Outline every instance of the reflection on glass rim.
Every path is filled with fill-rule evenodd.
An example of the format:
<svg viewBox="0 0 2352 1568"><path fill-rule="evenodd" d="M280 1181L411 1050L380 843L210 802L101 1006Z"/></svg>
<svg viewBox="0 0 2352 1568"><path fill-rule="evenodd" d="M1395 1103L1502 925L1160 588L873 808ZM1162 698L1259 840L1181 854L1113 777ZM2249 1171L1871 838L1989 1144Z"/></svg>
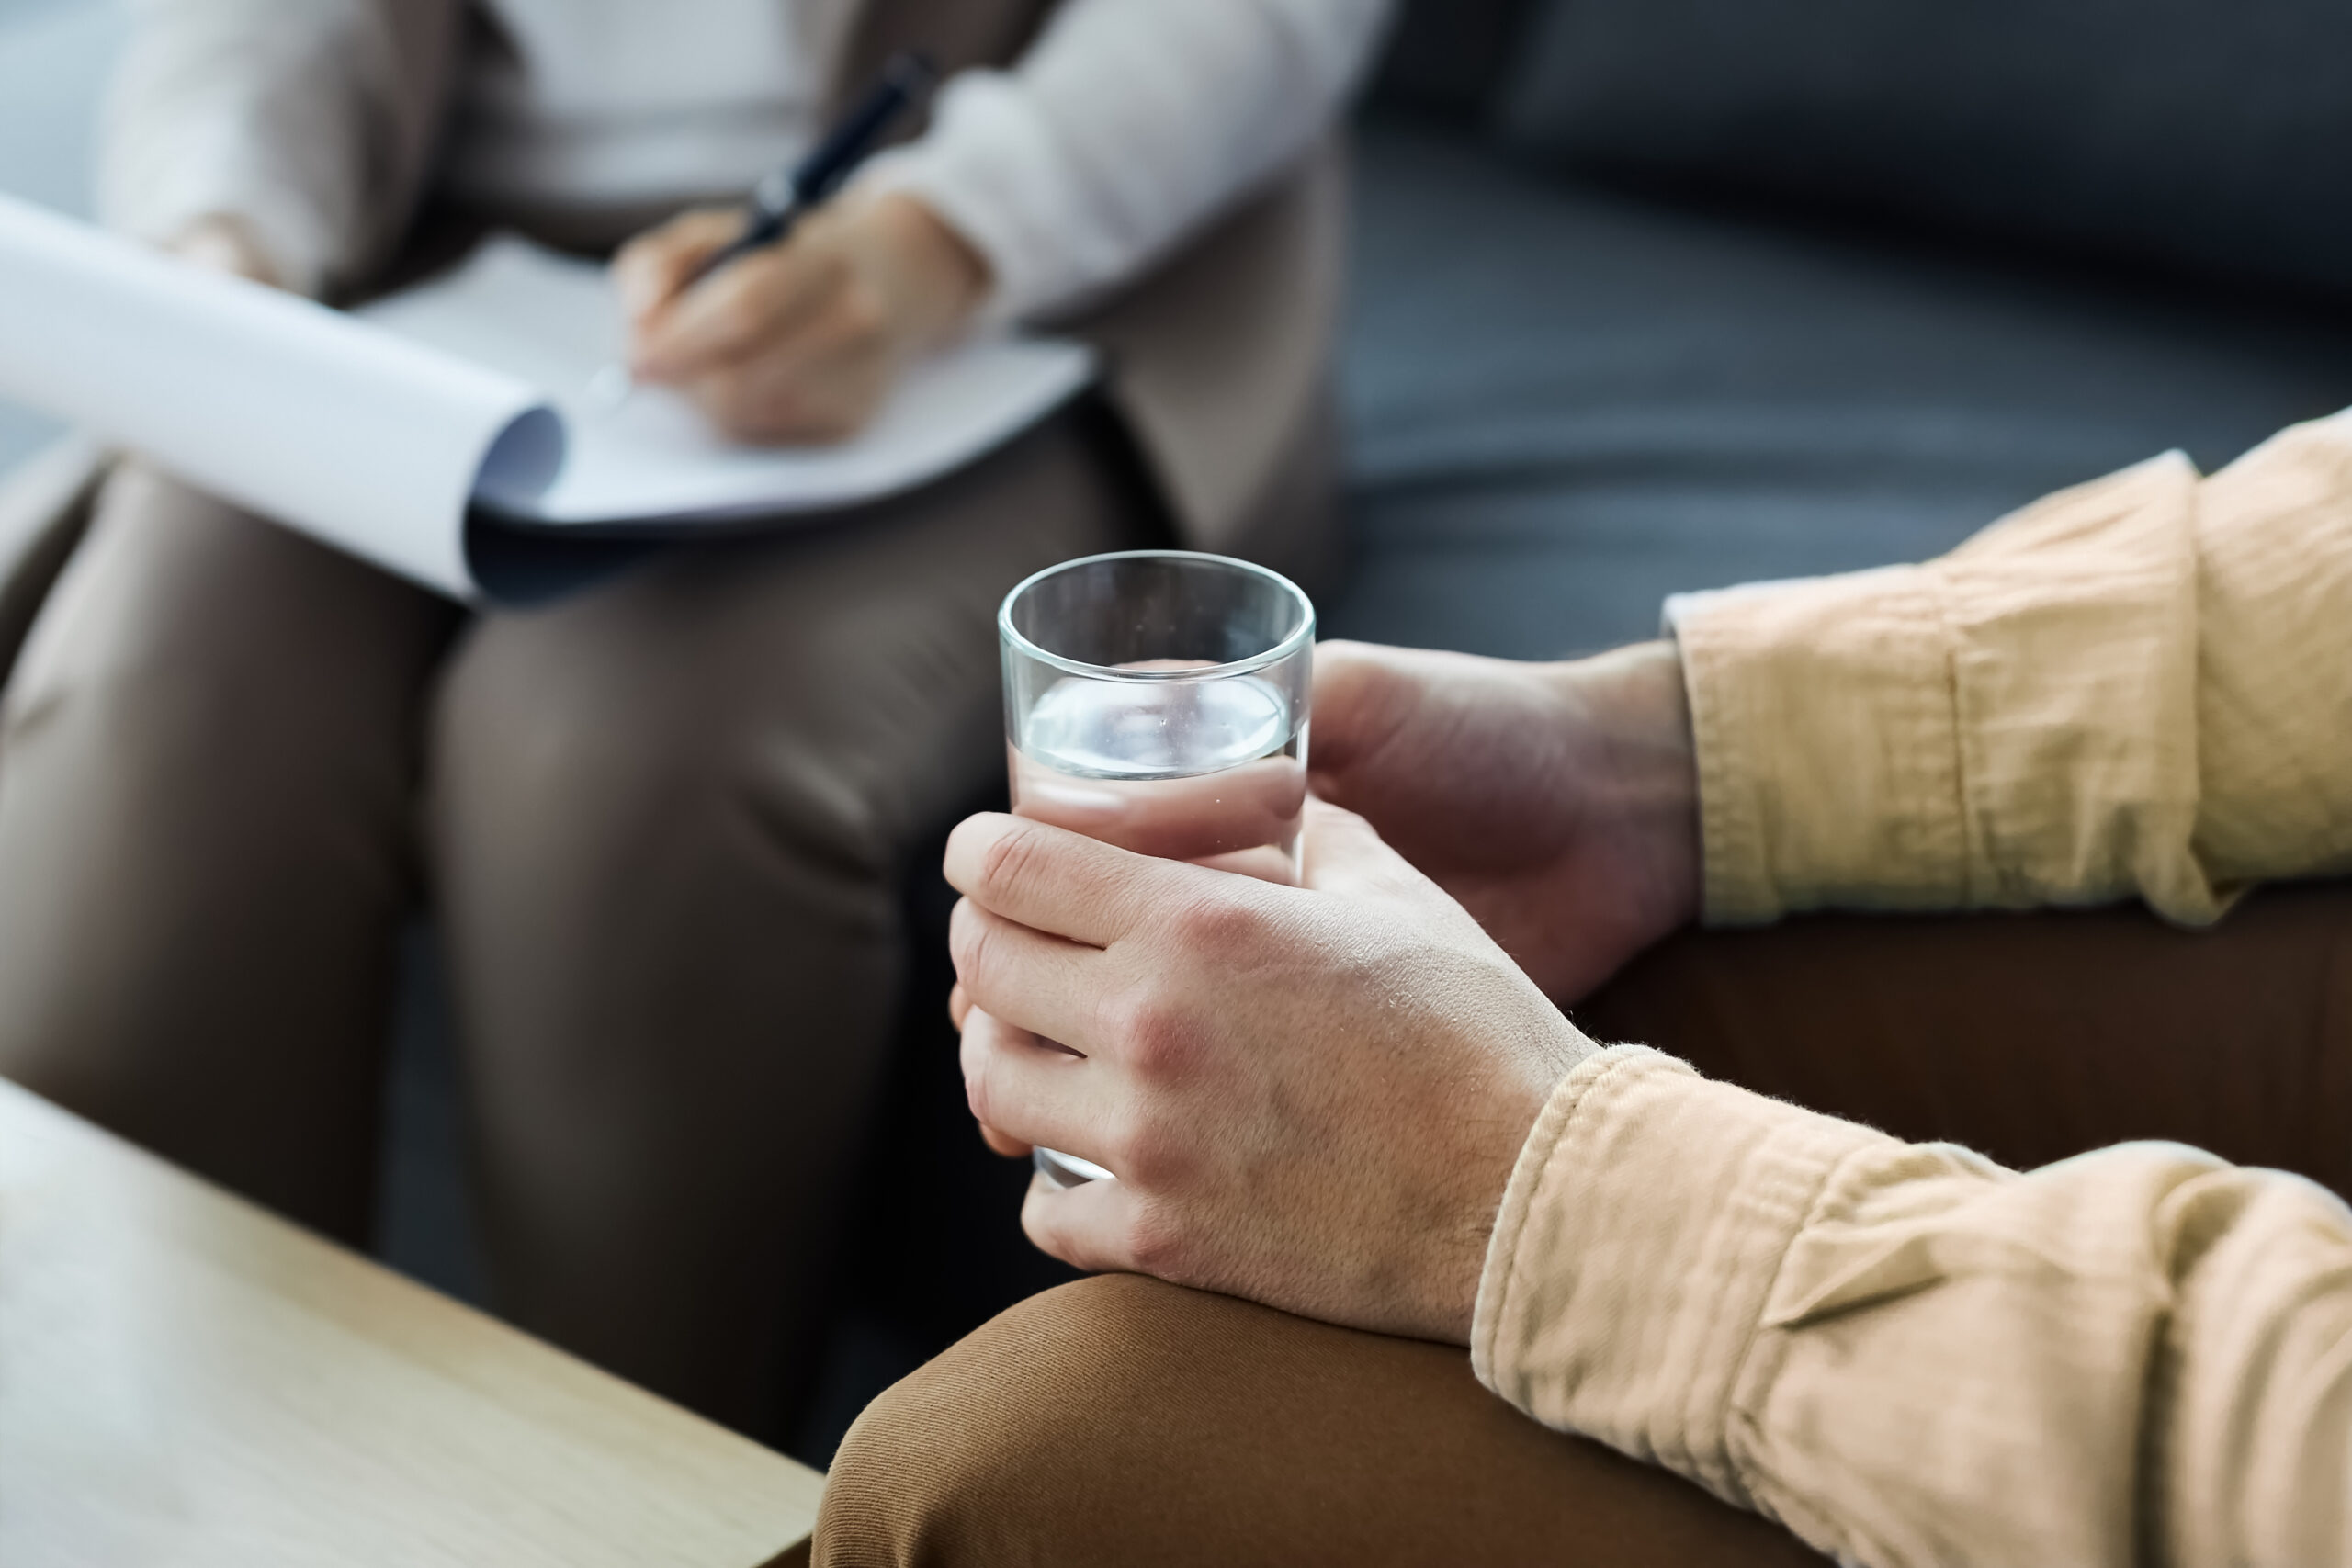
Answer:
<svg viewBox="0 0 2352 1568"><path fill-rule="evenodd" d="M1315 608L1304 591L1279 573L1245 560L1196 551L1155 549L1108 552L1065 561L1033 573L1010 591L999 608L998 624L1002 641L1025 655L1067 673L1102 680L1127 682L1182 682L1216 680L1250 672L1281 661L1312 642L1316 626ZM1012 623L1012 605L1027 592L1048 578L1079 569L1117 560L1165 560L1227 568L1272 584L1294 604L1301 623L1272 648L1242 660L1176 670L1144 670L1117 665L1099 665L1057 654L1032 641Z"/></svg>

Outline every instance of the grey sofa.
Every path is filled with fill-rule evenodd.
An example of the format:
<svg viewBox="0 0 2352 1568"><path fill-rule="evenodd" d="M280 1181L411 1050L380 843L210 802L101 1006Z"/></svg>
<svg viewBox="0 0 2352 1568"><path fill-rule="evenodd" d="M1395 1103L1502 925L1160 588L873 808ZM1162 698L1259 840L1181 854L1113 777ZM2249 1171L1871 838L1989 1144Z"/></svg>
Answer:
<svg viewBox="0 0 2352 1568"><path fill-rule="evenodd" d="M1327 634L1541 659L1652 635L1667 591L1926 558L2033 496L2175 446L2216 466L2283 424L2352 403L2352 330L2335 234L2265 222L2352 155L2352 133L2306 60L2344 74L2352 39L2318 4L1985 0L1975 9L1906 0L1460 0L1409 8L1360 126L1354 284L1342 364L1353 552L1344 586L1323 608ZM1062 1274L1025 1248L1012 1227L1023 1171L988 1157L970 1131L943 1021L944 889L930 861L908 874L921 953L856 1243L840 1270L832 1380L797 1421L793 1446L819 1461L867 1395L996 1309ZM461 1292L469 1288L425 966L419 964L397 1100L389 1243L396 1261ZM1 511L0 664L69 547L79 460L66 453L15 476L16 509ZM2124 113L2146 96L2213 122L2188 149L2098 141L2109 130L2181 119ZM2122 101L2078 127L2049 82L2103 81ZM2135 209L2108 211L2100 193L2129 189L2141 152L2162 176ZM2287 132L2326 139L2336 161L2274 157ZM2259 60L2211 45L2250 27L2268 40ZM2255 104L2228 114L2231 71Z"/></svg>
<svg viewBox="0 0 2352 1568"><path fill-rule="evenodd" d="M1360 136L1355 300L1345 352L1357 570L1329 619L1341 634L1536 658L1650 634L1664 592L1928 557L2031 497L2176 446L2217 466L2279 427L2352 401L2352 244L2260 230L2248 207L2324 207L2339 225L2352 182L2352 21L2307 0L1939 4L1918 0L1557 0L1410 10ZM2158 145L2117 149L2113 181L2156 180L2137 209L2102 217L2059 190L2050 222L1989 209L2007 180L2031 188L2073 141L2097 142L2148 93L2168 128ZM1913 114L1870 93L1871 69L1918 74L1913 96L1980 87L1989 102ZM2026 91L2046 73L2128 73L2087 97L2077 126ZM1866 155L1911 157L1879 185L1838 164ZM1956 58L1945 71L1917 60L1908 37L1925 33ZM1815 69L1803 41L1758 41L1756 28L1813 29ZM2314 138L2330 145L2324 164L2304 171L2289 155ZM2009 149L2013 106L2043 143ZM2004 51L2047 58L2013 85ZM1549 53L1617 55L1579 73ZM2268 49L2257 61L2226 47L2245 31ZM1679 51L1672 61L1625 60L1642 43Z"/></svg>

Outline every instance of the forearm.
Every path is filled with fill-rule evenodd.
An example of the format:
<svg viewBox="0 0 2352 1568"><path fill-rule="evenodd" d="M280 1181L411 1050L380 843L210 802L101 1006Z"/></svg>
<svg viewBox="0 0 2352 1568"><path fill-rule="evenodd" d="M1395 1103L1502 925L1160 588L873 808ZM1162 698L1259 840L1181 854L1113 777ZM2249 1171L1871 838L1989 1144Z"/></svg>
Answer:
<svg viewBox="0 0 2352 1568"><path fill-rule="evenodd" d="M455 8L440 0L144 0L107 99L99 179L101 210L109 225L155 243L170 243L207 219L232 218L247 230L277 278L302 292L318 293L351 280L405 218L430 135L455 20Z"/></svg>
<svg viewBox="0 0 2352 1568"><path fill-rule="evenodd" d="M1671 610L1684 656L1697 735L1710 919L1744 921L1811 907L1955 908L2086 903L2138 896L2174 919L2211 919L2238 886L2258 877L2328 874L2352 866L2352 425L2341 418L2290 431L2202 482L2177 455L2047 499L1931 564L1682 599Z"/></svg>
<svg viewBox="0 0 2352 1568"><path fill-rule="evenodd" d="M1472 1350L1481 1378L1532 1416L1675 1469L1726 1497L1778 1517L1818 1547L1883 1568L1944 1561L2322 1564L2346 1561L2348 1518L2339 1458L2352 1431L2352 1380L2339 1351L2352 1335L2352 1217L2334 1197L2294 1177L2242 1170L2174 1145L2126 1145L2019 1178L1952 1146L1917 1146L1703 1079L1655 1054L1619 1048L1577 1068L1539 1121L1508 1190L1479 1295Z"/></svg>
<svg viewBox="0 0 2352 1568"><path fill-rule="evenodd" d="M1134 276L1207 218L1302 153L1332 123L1369 57L1387 11L1386 0L1071 0L1013 70L967 73L942 91L930 133L913 145L876 161L865 182L874 187L909 189L940 212L984 256L994 282L991 314L1018 319L1068 308Z"/></svg>

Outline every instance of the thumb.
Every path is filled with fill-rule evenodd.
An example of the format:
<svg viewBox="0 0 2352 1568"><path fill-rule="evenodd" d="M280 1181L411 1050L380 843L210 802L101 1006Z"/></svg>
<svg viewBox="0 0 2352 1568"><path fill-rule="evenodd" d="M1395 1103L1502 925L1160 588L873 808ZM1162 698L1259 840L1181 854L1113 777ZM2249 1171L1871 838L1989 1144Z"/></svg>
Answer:
<svg viewBox="0 0 2352 1568"><path fill-rule="evenodd" d="M1314 787L1328 798L1341 799L1351 794L1364 762L1378 756L1408 717L1415 694L1412 684L1400 679L1396 650L1340 639L1318 644L1315 650L1313 700L1315 739L1309 753Z"/></svg>
<svg viewBox="0 0 2352 1568"><path fill-rule="evenodd" d="M1435 888L1433 885L1384 840L1364 817L1316 798L1307 799L1303 828L1303 885L1321 891L1388 896Z"/></svg>

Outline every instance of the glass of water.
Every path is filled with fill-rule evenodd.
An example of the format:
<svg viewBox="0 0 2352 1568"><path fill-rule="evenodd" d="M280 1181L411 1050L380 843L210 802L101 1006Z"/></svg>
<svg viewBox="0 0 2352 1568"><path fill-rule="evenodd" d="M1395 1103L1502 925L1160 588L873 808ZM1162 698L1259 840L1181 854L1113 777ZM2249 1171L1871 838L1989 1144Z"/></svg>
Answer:
<svg viewBox="0 0 2352 1568"><path fill-rule="evenodd" d="M1013 812L1138 852L1295 883L1304 808L1314 613L1306 595L1281 575L1237 559L1182 551L1133 551L1080 558L1039 572L1012 590L999 614ZM1040 1147L1033 1155L1038 1172L1060 1187L1112 1175L1092 1162Z"/></svg>

